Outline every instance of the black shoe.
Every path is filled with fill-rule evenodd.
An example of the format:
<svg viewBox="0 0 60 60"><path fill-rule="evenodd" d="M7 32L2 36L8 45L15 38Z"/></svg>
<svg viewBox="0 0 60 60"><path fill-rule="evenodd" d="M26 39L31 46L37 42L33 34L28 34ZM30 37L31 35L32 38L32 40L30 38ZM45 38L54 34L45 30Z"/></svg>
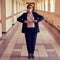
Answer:
<svg viewBox="0 0 60 60"><path fill-rule="evenodd" d="M31 57L30 53L28 56L28 59L32 58Z"/></svg>
<svg viewBox="0 0 60 60"><path fill-rule="evenodd" d="M32 53L31 58L34 59L34 55Z"/></svg>

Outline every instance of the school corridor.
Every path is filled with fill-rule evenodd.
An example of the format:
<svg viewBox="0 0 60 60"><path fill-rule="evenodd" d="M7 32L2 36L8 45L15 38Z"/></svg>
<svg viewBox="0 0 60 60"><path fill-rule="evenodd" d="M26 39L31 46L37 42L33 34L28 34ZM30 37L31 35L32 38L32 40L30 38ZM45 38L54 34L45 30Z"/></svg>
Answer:
<svg viewBox="0 0 60 60"><path fill-rule="evenodd" d="M0 60L60 60L60 9L59 4L60 6L60 1L58 0L0 0ZM27 8L26 8L28 4L29 4L31 3L34 7L34 11L43 16L44 16L44 20L40 22L39 23L39 27L40 31L37 36L36 46L34 56L36 57L33 59L28 59L28 55L26 45L25 37L24 33L21 32L22 28L22 23L18 22L17 19L18 17L22 15L22 14L26 12Z"/></svg>

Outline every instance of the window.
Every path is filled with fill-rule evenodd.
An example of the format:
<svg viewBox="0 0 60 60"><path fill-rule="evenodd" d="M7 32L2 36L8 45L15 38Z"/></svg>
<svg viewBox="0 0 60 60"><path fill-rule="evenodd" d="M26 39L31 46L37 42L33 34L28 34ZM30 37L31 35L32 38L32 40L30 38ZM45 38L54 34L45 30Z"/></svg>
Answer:
<svg viewBox="0 0 60 60"><path fill-rule="evenodd" d="M50 12L55 12L55 0L50 0Z"/></svg>
<svg viewBox="0 0 60 60"><path fill-rule="evenodd" d="M40 10L40 5L41 4L37 3L37 10Z"/></svg>
<svg viewBox="0 0 60 60"><path fill-rule="evenodd" d="M48 0L45 0L45 11L48 11Z"/></svg>
<svg viewBox="0 0 60 60"><path fill-rule="evenodd" d="M44 0L42 0L42 11L44 11Z"/></svg>
<svg viewBox="0 0 60 60"><path fill-rule="evenodd" d="M42 7L41 3L40 2L40 10L43 10L41 9Z"/></svg>

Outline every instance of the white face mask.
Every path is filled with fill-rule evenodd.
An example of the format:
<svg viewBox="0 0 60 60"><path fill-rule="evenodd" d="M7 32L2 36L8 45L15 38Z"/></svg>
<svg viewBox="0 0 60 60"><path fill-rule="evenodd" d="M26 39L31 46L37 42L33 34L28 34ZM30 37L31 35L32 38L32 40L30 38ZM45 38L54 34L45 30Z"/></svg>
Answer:
<svg viewBox="0 0 60 60"><path fill-rule="evenodd" d="M32 12L33 9L27 9L28 12Z"/></svg>

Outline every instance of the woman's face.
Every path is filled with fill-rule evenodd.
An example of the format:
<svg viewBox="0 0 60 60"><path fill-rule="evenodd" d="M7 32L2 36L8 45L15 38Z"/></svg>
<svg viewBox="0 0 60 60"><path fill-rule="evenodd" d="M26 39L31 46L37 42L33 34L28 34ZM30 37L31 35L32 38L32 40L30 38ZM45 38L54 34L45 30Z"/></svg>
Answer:
<svg viewBox="0 0 60 60"><path fill-rule="evenodd" d="M31 6L30 5L27 9L27 12L31 13L33 11L33 7Z"/></svg>

